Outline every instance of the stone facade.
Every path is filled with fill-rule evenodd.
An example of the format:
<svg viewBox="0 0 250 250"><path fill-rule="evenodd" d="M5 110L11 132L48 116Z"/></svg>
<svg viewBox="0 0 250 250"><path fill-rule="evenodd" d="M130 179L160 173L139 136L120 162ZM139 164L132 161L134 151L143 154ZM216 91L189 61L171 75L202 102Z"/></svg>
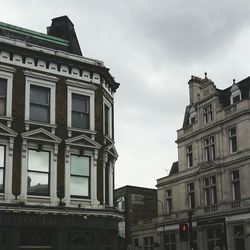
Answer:
<svg viewBox="0 0 250 250"><path fill-rule="evenodd" d="M68 17L64 16L53 19L47 35L4 23L0 23L0 206L0 249L48 248L53 249L117 249L117 222L122 219L122 215L114 208L113 197L115 162L118 156L114 144L114 94L119 85L110 74L102 61L88 58L83 56L74 30L74 26Z"/></svg>
<svg viewBox="0 0 250 250"><path fill-rule="evenodd" d="M190 103L186 108L183 125L177 132L178 162L174 163L169 175L157 180L157 186L158 198L164 203L164 209L158 208L158 224L155 229L161 234L165 233L165 240L161 237L161 246L165 243L165 249L191 249L188 243L179 240L179 223L192 223L192 229L193 249L212 250L216 249L239 250L246 250L250 248L250 193L249 189L250 169L250 81L249 77L237 83L234 81L232 85L223 90L217 89L214 83L205 75L204 79L193 76L189 81L190 97ZM166 222L163 229L162 222Z"/></svg>

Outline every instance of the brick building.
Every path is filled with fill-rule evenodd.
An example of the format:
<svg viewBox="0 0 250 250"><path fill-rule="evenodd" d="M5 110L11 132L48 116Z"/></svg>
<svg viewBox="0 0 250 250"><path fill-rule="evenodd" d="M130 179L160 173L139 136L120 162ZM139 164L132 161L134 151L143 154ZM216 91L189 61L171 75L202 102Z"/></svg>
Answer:
<svg viewBox="0 0 250 250"><path fill-rule="evenodd" d="M139 225L146 224L152 221L156 217L157 213L157 194L156 189L147 188L135 186L130 186L129 185L116 189L114 194L115 200L116 205L121 212L123 212L126 220L119 222L120 235L123 240L123 248L121 249L126 249L135 245L139 245L138 239L132 239L132 231ZM150 236L147 240L149 245L152 240L153 240ZM144 239L146 236L144 234Z"/></svg>
<svg viewBox="0 0 250 250"><path fill-rule="evenodd" d="M74 30L74 26L67 16L54 18L46 34L37 32L0 22L0 249L73 249L94 249L115 250L117 246L117 223L123 217L113 206L114 175L115 163L118 156L114 144L114 94L119 86L109 72L102 61L88 58L83 56Z"/></svg>

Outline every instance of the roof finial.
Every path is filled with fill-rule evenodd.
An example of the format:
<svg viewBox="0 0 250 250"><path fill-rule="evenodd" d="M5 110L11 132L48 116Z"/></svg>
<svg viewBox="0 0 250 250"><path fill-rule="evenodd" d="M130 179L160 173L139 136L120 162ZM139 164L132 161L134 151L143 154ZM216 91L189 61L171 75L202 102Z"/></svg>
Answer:
<svg viewBox="0 0 250 250"><path fill-rule="evenodd" d="M233 84L235 84L235 79L233 79Z"/></svg>
<svg viewBox="0 0 250 250"><path fill-rule="evenodd" d="M207 79L207 72L205 72L204 75L205 75L205 79Z"/></svg>

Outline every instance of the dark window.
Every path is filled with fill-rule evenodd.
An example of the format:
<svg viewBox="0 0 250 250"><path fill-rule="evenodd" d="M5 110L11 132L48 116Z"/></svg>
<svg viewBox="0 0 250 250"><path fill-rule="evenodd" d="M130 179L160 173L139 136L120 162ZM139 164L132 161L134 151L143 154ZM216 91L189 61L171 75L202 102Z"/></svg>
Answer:
<svg viewBox="0 0 250 250"><path fill-rule="evenodd" d="M68 233L68 245L77 246L83 246L94 245L95 240L94 235L94 233L90 231L80 230L73 230L69 232Z"/></svg>
<svg viewBox="0 0 250 250"><path fill-rule="evenodd" d="M4 192L4 185L5 169L5 146L1 145L0 146L0 192Z"/></svg>
<svg viewBox="0 0 250 250"><path fill-rule="evenodd" d="M232 98L233 102L233 104L239 102L241 98L240 99L240 95L237 95Z"/></svg>
<svg viewBox="0 0 250 250"><path fill-rule="evenodd" d="M207 206L217 204L217 197L216 180L216 176L212 176L203 179L204 190L205 200L205 205Z"/></svg>
<svg viewBox="0 0 250 250"><path fill-rule="evenodd" d="M171 190L166 190L166 213L169 214L171 213L172 209L172 201Z"/></svg>
<svg viewBox="0 0 250 250"><path fill-rule="evenodd" d="M109 108L105 103L104 107L105 111L104 109L104 127L105 125L104 129L105 135L107 135L108 137L109 133L109 114L110 116L109 112L110 112Z"/></svg>
<svg viewBox="0 0 250 250"><path fill-rule="evenodd" d="M242 225L235 225L234 228L234 235L235 249L238 250L245 250L245 243L244 230L244 226Z"/></svg>
<svg viewBox="0 0 250 250"><path fill-rule="evenodd" d="M165 247L163 248L166 250L176 250L176 233L174 232L168 232L170 233L165 233L164 238Z"/></svg>
<svg viewBox="0 0 250 250"><path fill-rule="evenodd" d="M137 247L139 246L139 241L137 237L135 240L134 238L134 246Z"/></svg>
<svg viewBox="0 0 250 250"><path fill-rule="evenodd" d="M89 197L90 193L90 157L85 156L71 155L71 166L70 175L71 173L70 182L70 195L73 197Z"/></svg>
<svg viewBox="0 0 250 250"><path fill-rule="evenodd" d="M55 231L51 228L43 228L41 231L41 228L35 227L24 227L20 229L20 248L25 249L52 249L54 242L55 236L56 238Z"/></svg>
<svg viewBox="0 0 250 250"><path fill-rule="evenodd" d="M204 151L205 161L207 161L214 160L215 158L215 143L214 136L213 136L206 138L204 141Z"/></svg>
<svg viewBox="0 0 250 250"><path fill-rule="evenodd" d="M6 107L7 91L7 79L1 78L0 79L0 115L1 115L5 116L6 114Z"/></svg>
<svg viewBox="0 0 250 250"><path fill-rule="evenodd" d="M207 240L208 250L213 250L216 248L214 247L219 247L220 250L222 246L222 228L220 227L212 227L207 229Z"/></svg>
<svg viewBox="0 0 250 250"><path fill-rule="evenodd" d="M44 151L29 150L28 153L28 169L27 188L28 194L35 195L49 195L49 179L50 169L50 152Z"/></svg>
<svg viewBox="0 0 250 250"><path fill-rule="evenodd" d="M236 132L236 128L234 128L236 127L232 128L228 130L229 142L230 153L237 152L237 139Z"/></svg>
<svg viewBox="0 0 250 250"><path fill-rule="evenodd" d="M237 201L241 199L240 188L240 179L239 170L234 170L236 171L231 172L231 176L232 188L232 193L233 197L232 197L234 201Z"/></svg>
<svg viewBox="0 0 250 250"><path fill-rule="evenodd" d="M192 149L192 145L190 145L186 147L187 161L188 167L192 167L193 165L193 158Z"/></svg>
<svg viewBox="0 0 250 250"><path fill-rule="evenodd" d="M198 250L198 246L197 235L197 231L193 230L192 231L192 235L193 243L192 248L193 246L193 250Z"/></svg>
<svg viewBox="0 0 250 250"><path fill-rule="evenodd" d="M211 104L209 105L204 108L203 109L203 116L204 124L205 124L209 123L213 121L212 109L212 105Z"/></svg>
<svg viewBox="0 0 250 250"><path fill-rule="evenodd" d="M30 120L31 120L50 123L50 89L48 88L35 85L31 85L30 88Z"/></svg>
<svg viewBox="0 0 250 250"><path fill-rule="evenodd" d="M77 94L72 94L72 127L76 128L85 129L89 129L89 119L90 115L89 108L89 100L90 100L88 96L81 95Z"/></svg>
<svg viewBox="0 0 250 250"><path fill-rule="evenodd" d="M108 206L109 204L109 199L110 195L109 191L110 192L109 188L110 184L110 177L109 179L110 175L109 177L110 173L109 172L110 168L109 164L107 164L105 170L105 202Z"/></svg>
<svg viewBox="0 0 250 250"><path fill-rule="evenodd" d="M194 183L190 183L189 185L188 183L188 201L189 209L194 209L195 207L195 194L194 187Z"/></svg>

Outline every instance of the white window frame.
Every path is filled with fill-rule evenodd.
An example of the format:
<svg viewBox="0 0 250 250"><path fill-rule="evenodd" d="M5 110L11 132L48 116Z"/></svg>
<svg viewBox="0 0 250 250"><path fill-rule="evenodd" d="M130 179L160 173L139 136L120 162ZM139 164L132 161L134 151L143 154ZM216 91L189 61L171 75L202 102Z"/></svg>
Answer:
<svg viewBox="0 0 250 250"><path fill-rule="evenodd" d="M3 117L12 117L12 100L13 82L13 74L15 70L13 68L5 66L0 65L0 78L6 79L7 81L7 85L6 102L6 115Z"/></svg>
<svg viewBox="0 0 250 250"><path fill-rule="evenodd" d="M0 139L0 145L5 147L5 166L4 173L5 171L4 180L4 193L0 193L0 200L3 199L7 202L12 202L10 201L14 199L14 195L12 193L12 184L13 176L12 178L13 170L13 151L11 154L10 151L11 151L10 146L10 140L6 139Z"/></svg>
<svg viewBox="0 0 250 250"><path fill-rule="evenodd" d="M234 102L233 99L238 96L239 96L239 100L240 102L242 98L241 97L241 92L239 88L236 84L234 84L231 90L231 92L230 101L231 105L235 103L236 103L238 102Z"/></svg>
<svg viewBox="0 0 250 250"><path fill-rule="evenodd" d="M166 206L165 210L166 214L170 214L172 211L172 191L171 189L167 189L165 192L165 198ZM170 192L170 196L169 194Z"/></svg>
<svg viewBox="0 0 250 250"><path fill-rule="evenodd" d="M56 87L56 83L51 81L49 77L48 76L48 80L40 79L35 77L26 76L25 96L25 121L29 121L30 123L34 122L35 123L48 124L43 122L30 120L30 86L33 85L34 85L51 89L50 90L50 120L49 124L56 125L55 124L55 97Z"/></svg>
<svg viewBox="0 0 250 250"><path fill-rule="evenodd" d="M104 96L103 99L103 132L104 136L106 132L105 129L105 105L109 108L109 112L108 129L108 137L113 138L113 132L112 134L113 126L112 122L113 120L113 116L112 105Z"/></svg>
<svg viewBox="0 0 250 250"><path fill-rule="evenodd" d="M89 191L89 197L81 197L83 198L77 197L71 197L70 192L70 185L71 173L70 175L71 167L70 156L73 155L80 155L80 150L79 150L75 148L71 148L68 156L65 160L65 196L64 200L67 205L73 205L78 206L79 203L88 201L86 202L90 203L92 200L92 203L96 201L93 200L96 198L94 192L95 192L97 183L96 180L97 177L93 174L95 173L94 168L94 155L93 151L85 150L83 155L81 156L85 156L90 157L90 165L89 182L90 180L89 186L90 190Z"/></svg>
<svg viewBox="0 0 250 250"><path fill-rule="evenodd" d="M95 95L93 90L89 90L71 86L66 87L68 88L67 103L68 103L67 108L67 114L68 112L67 118L67 122L68 128L71 128L71 130L80 130L84 131L87 129L73 128L72 127L72 94L76 94L86 96L90 97L89 98L89 129L86 130L94 131L95 129L95 109L94 111L95 105L94 106L95 99Z"/></svg>
<svg viewBox="0 0 250 250"><path fill-rule="evenodd" d="M53 146L47 145L42 145L41 151L49 151L50 153L50 174L49 178L50 182L49 184L50 188L49 192L49 196L32 195L27 193L27 188L28 166L28 151L31 150L37 150L38 148L38 144L34 143L29 143L28 141L26 150L22 158L22 162L21 181L21 190L20 199L26 202L32 203L33 199L35 204L37 204L37 202L42 200L48 203L50 203L54 204L57 200L57 161L55 161L54 156L54 144Z"/></svg>

